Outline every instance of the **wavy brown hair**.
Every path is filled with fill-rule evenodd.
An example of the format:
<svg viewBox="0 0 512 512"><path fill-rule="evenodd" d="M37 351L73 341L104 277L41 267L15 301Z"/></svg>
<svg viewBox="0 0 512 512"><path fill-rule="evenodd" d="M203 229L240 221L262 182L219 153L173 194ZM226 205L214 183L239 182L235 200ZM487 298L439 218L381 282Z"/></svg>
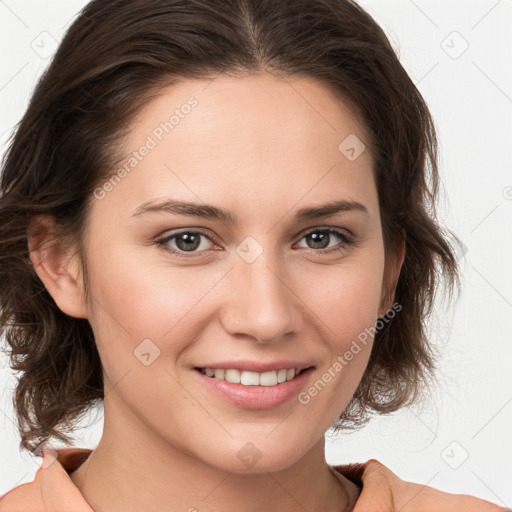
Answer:
<svg viewBox="0 0 512 512"><path fill-rule="evenodd" d="M59 309L32 266L27 248L29 220L38 213L52 214L57 221L57 236L79 250L87 295L87 268L81 243L94 189L110 176L120 156L118 152L131 121L160 89L184 78L203 78L225 72L237 75L262 72L313 77L321 81L351 107L369 133L387 258L396 256L396 242L405 234L406 252L394 299L403 309L376 334L370 359L363 377L349 405L336 422L337 429L355 429L367 423L371 413L388 413L415 402L432 380L437 355L427 337L425 321L431 313L438 284L448 284L451 297L455 283L459 282L456 255L447 238L454 235L441 227L436 218L435 206L439 183L435 129L427 105L399 61L384 32L362 8L348 0L93 0L79 13L33 92L28 108L12 135L3 161L0 185L0 288L1 331L8 345L11 368L19 373L13 399L23 448L32 450L52 437L69 444L74 423L91 407L103 399L103 370L89 321L68 316Z"/></svg>

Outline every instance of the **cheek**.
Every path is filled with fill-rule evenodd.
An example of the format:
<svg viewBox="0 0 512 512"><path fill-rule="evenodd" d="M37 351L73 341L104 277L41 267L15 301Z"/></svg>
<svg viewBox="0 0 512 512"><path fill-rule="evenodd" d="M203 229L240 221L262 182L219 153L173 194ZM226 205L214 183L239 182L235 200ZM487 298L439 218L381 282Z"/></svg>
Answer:
<svg viewBox="0 0 512 512"><path fill-rule="evenodd" d="M131 251L103 252L100 257L102 264L93 263L94 272L91 276L91 287L94 297L95 316L130 334L132 338L161 338L183 329L187 315L205 307L201 303L221 281L226 271L224 267L210 265L184 266L170 266L163 257L149 262L141 256L149 249ZM328 324L335 333L354 334L353 329L363 328L375 322L378 315L382 281L383 260L381 247L377 246L360 251L336 264L315 265L311 262L292 269L285 280L304 305ZM240 294L240 288L237 284L236 294Z"/></svg>
<svg viewBox="0 0 512 512"><path fill-rule="evenodd" d="M377 246L374 251L365 251L352 259L344 261L336 268L332 268L317 272L303 281L302 293L311 308L328 326L328 338L341 344L340 349L346 341L355 337L362 331L370 326L374 325L378 317L382 291L383 267L384 263L381 250Z"/></svg>
<svg viewBox="0 0 512 512"><path fill-rule="evenodd" d="M187 347L199 325L198 312L204 309L204 299L220 280L225 270L212 271L195 267L173 268L162 260L150 264L140 256L143 251L120 251L116 254L102 253L101 265L95 265L91 280L91 288L93 295L93 308L90 320L101 355L114 367L131 364L137 353L147 347L153 358L165 352L176 357ZM122 357L126 358L121 365Z"/></svg>
<svg viewBox="0 0 512 512"><path fill-rule="evenodd" d="M194 337L194 332L201 328L201 320L211 320L220 304L214 297L221 291L224 298L230 295L224 286L236 286L236 295L241 293L239 283L234 283L228 278L222 283L227 268L221 265L171 266L165 258L149 259L144 254L154 249L136 247L132 250L121 245L117 252L102 251L92 265L91 286L94 297L91 323L100 349L106 357L116 346L115 361L121 351L133 358L133 352L143 340L149 339L156 345L155 354L159 350L179 354ZM357 252L336 264L315 265L310 262L293 268L284 283L293 291L289 300L298 302L294 305L304 310L303 316L309 327L318 330L332 354L343 353L353 340L364 330L376 322L381 291L383 260L381 247L376 245Z"/></svg>
<svg viewBox="0 0 512 512"><path fill-rule="evenodd" d="M382 279L383 261L378 248L366 258L355 258L338 270L330 281L319 278L309 280L304 285L311 287L315 280L317 293L309 299L313 305L312 310L323 322L323 335L328 353L313 385L305 391L301 402L305 405L313 403L318 407L330 409L333 420L343 410L355 391L366 368L371 351L380 302ZM326 282L321 291L317 284Z"/></svg>
<svg viewBox="0 0 512 512"><path fill-rule="evenodd" d="M152 335L161 338L193 305L194 298L208 290L205 282L202 287L197 279L191 284L192 273L188 274L177 269L171 271L163 266L142 258L141 251L124 251L121 247L117 254L105 255L100 266L95 269L93 288L104 308L119 325L131 333L147 336Z"/></svg>

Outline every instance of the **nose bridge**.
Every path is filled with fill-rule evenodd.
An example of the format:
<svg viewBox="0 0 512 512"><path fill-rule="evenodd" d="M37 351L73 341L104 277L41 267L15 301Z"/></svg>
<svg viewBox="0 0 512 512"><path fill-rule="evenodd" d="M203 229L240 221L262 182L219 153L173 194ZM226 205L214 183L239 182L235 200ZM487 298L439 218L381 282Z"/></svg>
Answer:
<svg viewBox="0 0 512 512"><path fill-rule="evenodd" d="M278 252L268 248L264 248L254 239L247 238L237 248L238 257L231 277L234 290L229 314L224 316L223 324L226 330L233 334L243 334L255 337L262 343L272 342L277 340L289 332L299 329L300 316L294 304L293 287L288 274L284 269L283 262Z"/></svg>

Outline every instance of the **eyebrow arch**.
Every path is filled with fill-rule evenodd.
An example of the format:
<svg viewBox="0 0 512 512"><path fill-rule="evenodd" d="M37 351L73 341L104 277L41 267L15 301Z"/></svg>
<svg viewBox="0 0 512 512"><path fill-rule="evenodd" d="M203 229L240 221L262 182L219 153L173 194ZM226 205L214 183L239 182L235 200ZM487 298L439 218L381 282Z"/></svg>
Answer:
<svg viewBox="0 0 512 512"><path fill-rule="evenodd" d="M139 206L130 217L139 216L149 212L160 212L204 218L218 220L228 224L232 225L237 223L237 217L231 212L211 205L179 201L172 199L149 201ZM294 217L296 221L301 221L314 219L331 217L340 212L359 211L369 215L367 208L361 203L355 201L343 200L337 200L325 204L313 206L301 209L297 211Z"/></svg>

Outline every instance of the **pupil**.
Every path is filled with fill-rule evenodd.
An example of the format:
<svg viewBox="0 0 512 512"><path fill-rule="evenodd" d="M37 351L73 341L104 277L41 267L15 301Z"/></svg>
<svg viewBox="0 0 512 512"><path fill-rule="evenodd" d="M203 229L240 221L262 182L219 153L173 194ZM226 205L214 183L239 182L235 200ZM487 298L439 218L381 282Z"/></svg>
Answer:
<svg viewBox="0 0 512 512"><path fill-rule="evenodd" d="M313 233L309 235L313 240L314 245L315 243L315 248L320 248L320 249L324 248L328 246L328 242L327 244L325 243L328 239L328 234L326 233ZM317 245L320 244L320 247Z"/></svg>
<svg viewBox="0 0 512 512"><path fill-rule="evenodd" d="M193 234L183 233L178 237L176 242L180 250L192 250L196 249L199 245L200 237Z"/></svg>

